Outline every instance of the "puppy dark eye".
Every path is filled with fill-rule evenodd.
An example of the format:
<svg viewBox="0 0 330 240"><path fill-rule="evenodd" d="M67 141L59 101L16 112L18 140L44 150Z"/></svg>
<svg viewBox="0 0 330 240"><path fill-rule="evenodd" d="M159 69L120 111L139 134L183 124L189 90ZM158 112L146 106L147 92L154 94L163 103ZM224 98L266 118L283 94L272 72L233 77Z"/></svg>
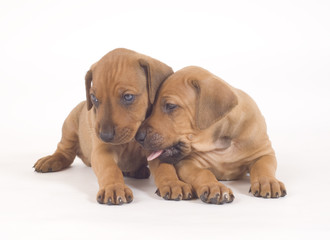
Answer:
<svg viewBox="0 0 330 240"><path fill-rule="evenodd" d="M94 106L97 107L99 106L99 101L94 94L89 95L91 96L91 100Z"/></svg>
<svg viewBox="0 0 330 240"><path fill-rule="evenodd" d="M165 109L167 112L171 112L172 111L178 107L178 105L169 103L168 103L166 104L165 105Z"/></svg>
<svg viewBox="0 0 330 240"><path fill-rule="evenodd" d="M123 94L123 99L126 104L129 104L133 102L135 98L136 97L132 94L125 94L124 96Z"/></svg>

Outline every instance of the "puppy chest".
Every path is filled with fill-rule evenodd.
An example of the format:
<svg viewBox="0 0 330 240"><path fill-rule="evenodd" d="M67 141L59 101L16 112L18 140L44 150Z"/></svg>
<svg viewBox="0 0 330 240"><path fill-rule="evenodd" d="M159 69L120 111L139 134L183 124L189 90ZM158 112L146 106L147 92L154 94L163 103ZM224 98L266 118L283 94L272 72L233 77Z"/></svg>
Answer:
<svg viewBox="0 0 330 240"><path fill-rule="evenodd" d="M237 164L229 164L223 163L225 164L220 164L216 167L209 169L216 177L219 180L229 181L230 180L236 180L242 177L247 173L248 169L249 168L245 165Z"/></svg>

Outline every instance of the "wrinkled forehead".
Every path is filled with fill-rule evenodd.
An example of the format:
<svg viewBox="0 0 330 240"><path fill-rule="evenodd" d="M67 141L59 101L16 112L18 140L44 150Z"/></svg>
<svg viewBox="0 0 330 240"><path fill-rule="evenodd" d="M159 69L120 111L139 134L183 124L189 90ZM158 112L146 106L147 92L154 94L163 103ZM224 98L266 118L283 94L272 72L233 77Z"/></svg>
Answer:
<svg viewBox="0 0 330 240"><path fill-rule="evenodd" d="M196 96L195 92L190 83L190 77L188 77L182 74L174 74L168 78L163 84L159 92L158 98L161 100L172 100L176 103L180 103L189 105L196 100Z"/></svg>
<svg viewBox="0 0 330 240"><path fill-rule="evenodd" d="M93 66L92 73L93 71L93 85L105 84L109 86L115 86L119 85L137 88L141 89L146 87L146 76L142 68L139 64L137 60L124 58L117 58L113 59L103 59Z"/></svg>

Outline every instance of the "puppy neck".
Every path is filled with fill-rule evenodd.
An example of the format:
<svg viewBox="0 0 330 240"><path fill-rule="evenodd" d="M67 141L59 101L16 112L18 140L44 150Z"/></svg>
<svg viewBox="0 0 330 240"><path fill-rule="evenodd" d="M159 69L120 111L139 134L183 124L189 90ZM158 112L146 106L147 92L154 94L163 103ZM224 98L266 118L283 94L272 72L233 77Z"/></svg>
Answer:
<svg viewBox="0 0 330 240"><path fill-rule="evenodd" d="M239 136L239 134L242 129L242 125L244 125L244 120L246 117L242 110L242 106L243 105L239 104L230 112L223 118L219 120L215 123L206 129L197 131L192 141L192 147L198 151L204 152L211 151L219 151L224 150L230 147L234 141L236 141Z"/></svg>

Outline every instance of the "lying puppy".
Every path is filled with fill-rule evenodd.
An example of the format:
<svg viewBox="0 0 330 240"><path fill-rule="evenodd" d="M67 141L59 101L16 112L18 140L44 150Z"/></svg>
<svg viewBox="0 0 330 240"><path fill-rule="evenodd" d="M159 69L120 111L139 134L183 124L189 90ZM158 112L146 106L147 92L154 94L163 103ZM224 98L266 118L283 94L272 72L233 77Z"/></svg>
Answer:
<svg viewBox="0 0 330 240"><path fill-rule="evenodd" d="M170 76L161 87L151 115L141 126L136 136L136 140L152 153L148 158L151 172L154 176L158 190L158 194L166 199L190 199L194 191L203 202L218 204L231 202L234 198L232 191L217 180L233 180L250 173L251 190L254 195L266 198L276 198L286 195L285 185L275 178L276 164L275 154L267 134L265 121L256 104L247 94L240 90L232 87L221 79L200 67L187 67Z"/></svg>
<svg viewBox="0 0 330 240"><path fill-rule="evenodd" d="M107 54L91 67L85 77L87 101L81 103L73 109L63 124L62 137L54 154L40 159L36 163L34 167L37 172L48 172L59 171L69 166L78 155L86 165L92 167L97 177L100 188L96 198L99 203L115 204L130 203L133 199L132 191L125 185L122 171L128 176L139 178L148 178L150 174L147 164L146 157L141 146L134 141L134 137L139 127L149 111L154 100L156 92L161 83L173 72L171 68L156 60L141 54L125 49L115 49Z"/></svg>

